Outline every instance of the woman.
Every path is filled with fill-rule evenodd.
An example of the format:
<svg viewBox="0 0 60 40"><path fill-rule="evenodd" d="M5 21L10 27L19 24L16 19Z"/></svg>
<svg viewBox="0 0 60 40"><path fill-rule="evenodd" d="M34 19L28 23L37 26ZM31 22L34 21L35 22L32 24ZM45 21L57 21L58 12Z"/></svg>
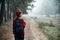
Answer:
<svg viewBox="0 0 60 40"><path fill-rule="evenodd" d="M13 19L13 34L14 34L15 40L24 40L24 29L26 25L26 22L24 21L24 19L21 18L21 14L22 14L21 10L18 10L16 11L16 18ZM16 26L16 22L17 20L21 20L23 29L21 32L16 32L16 30L15 29L18 28L18 26ZM20 23L21 24L21 23ZM16 26L16 27L15 27Z"/></svg>

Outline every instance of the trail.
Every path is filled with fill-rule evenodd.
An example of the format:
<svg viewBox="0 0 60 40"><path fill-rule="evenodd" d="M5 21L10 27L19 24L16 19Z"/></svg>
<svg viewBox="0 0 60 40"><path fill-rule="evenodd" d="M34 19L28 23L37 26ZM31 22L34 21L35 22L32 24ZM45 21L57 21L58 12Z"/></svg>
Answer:
<svg viewBox="0 0 60 40"><path fill-rule="evenodd" d="M48 40L44 34L42 32L38 26L39 26L38 23L35 22L35 20L31 19L30 22L31 20L30 25L30 29L33 36L33 40Z"/></svg>
<svg viewBox="0 0 60 40"><path fill-rule="evenodd" d="M23 40L48 40L46 36L45 36L43 32L42 34L42 30L41 32L40 28L38 28L39 25L35 22L36 21L30 18L30 19L25 18L27 19L26 22L27 24L25 30L24 28L25 34L25 39ZM12 38L8 39L9 40L15 40L14 37L12 28L13 28L12 24L12 20L8 23L10 24L7 23L9 26L11 30L12 31L8 34L11 36L8 36Z"/></svg>

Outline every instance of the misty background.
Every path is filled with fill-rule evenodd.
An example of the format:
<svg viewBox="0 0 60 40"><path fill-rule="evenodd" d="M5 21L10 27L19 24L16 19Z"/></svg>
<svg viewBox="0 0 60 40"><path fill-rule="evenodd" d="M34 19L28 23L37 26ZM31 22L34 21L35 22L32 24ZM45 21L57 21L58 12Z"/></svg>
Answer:
<svg viewBox="0 0 60 40"><path fill-rule="evenodd" d="M27 13L31 16L44 16L42 15L47 16L53 16L51 17L55 16L53 17L58 17L60 14L58 11L59 9L59 5L58 0L34 0L37 2L31 2L33 3L35 7L30 11Z"/></svg>

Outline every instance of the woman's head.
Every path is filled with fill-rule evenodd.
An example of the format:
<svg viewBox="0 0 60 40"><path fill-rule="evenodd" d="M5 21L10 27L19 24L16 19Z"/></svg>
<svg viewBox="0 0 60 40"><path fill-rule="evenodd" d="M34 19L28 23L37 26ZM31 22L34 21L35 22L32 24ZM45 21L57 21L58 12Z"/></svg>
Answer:
<svg viewBox="0 0 60 40"><path fill-rule="evenodd" d="M22 12L19 8L17 11L16 9L16 16L19 17L21 16Z"/></svg>

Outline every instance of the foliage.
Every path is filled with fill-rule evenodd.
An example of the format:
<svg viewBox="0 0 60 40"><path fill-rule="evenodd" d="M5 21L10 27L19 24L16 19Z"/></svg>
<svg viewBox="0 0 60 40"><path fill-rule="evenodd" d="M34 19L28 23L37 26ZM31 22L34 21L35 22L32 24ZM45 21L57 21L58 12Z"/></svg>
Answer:
<svg viewBox="0 0 60 40"><path fill-rule="evenodd" d="M59 37L60 33L60 27L58 26L50 26L50 24L46 23L41 23L39 24L43 24L39 26L48 38L50 40L60 40L60 35ZM41 26L42 26L42 27L41 28Z"/></svg>
<svg viewBox="0 0 60 40"><path fill-rule="evenodd" d="M0 22L0 26L2 24L3 20L7 21L7 20L11 19L12 16L11 15L13 15L14 18L15 16L15 12L17 9L21 9L23 14L27 14L27 11L26 11L29 4L27 3L30 3L34 0L0 0L1 7L0 16L0 20L1 18ZM31 6L31 5L30 4L30 6ZM14 14L12 14L12 13L13 13Z"/></svg>

